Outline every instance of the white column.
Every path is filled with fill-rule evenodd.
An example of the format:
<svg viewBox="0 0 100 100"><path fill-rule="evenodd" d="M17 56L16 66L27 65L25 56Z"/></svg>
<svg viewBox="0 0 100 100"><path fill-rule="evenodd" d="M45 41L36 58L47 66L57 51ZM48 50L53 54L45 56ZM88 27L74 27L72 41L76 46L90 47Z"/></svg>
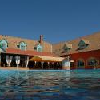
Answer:
<svg viewBox="0 0 100 100"><path fill-rule="evenodd" d="M18 68L19 63L20 65L20 56L16 56L15 58L16 58L17 70Z"/></svg>
<svg viewBox="0 0 100 100"><path fill-rule="evenodd" d="M48 68L50 63L51 62L48 62Z"/></svg>
<svg viewBox="0 0 100 100"><path fill-rule="evenodd" d="M34 60L35 64L35 66L37 62L35 61Z"/></svg>
<svg viewBox="0 0 100 100"><path fill-rule="evenodd" d="M9 64L10 62L9 67L12 61L13 56L10 56L10 59Z"/></svg>
<svg viewBox="0 0 100 100"><path fill-rule="evenodd" d="M9 67L10 67L11 62L12 60L12 56L6 56L6 62Z"/></svg>
<svg viewBox="0 0 100 100"><path fill-rule="evenodd" d="M34 65L35 68L36 66L37 61L34 61L35 64Z"/></svg>
<svg viewBox="0 0 100 100"><path fill-rule="evenodd" d="M29 61L29 56L27 56L25 61L26 67L27 68Z"/></svg>

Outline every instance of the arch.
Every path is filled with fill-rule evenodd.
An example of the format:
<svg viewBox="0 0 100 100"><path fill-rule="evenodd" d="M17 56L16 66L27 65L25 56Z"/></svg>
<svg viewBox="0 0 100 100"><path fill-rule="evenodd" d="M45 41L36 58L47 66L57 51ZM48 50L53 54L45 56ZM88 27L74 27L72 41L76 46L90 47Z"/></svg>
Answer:
<svg viewBox="0 0 100 100"><path fill-rule="evenodd" d="M20 43L16 46L22 50L26 50L27 45L24 41L20 41L22 42L18 42Z"/></svg>
<svg viewBox="0 0 100 100"><path fill-rule="evenodd" d="M77 67L78 69L82 69L85 68L85 61L82 59L78 59L77 62Z"/></svg>
<svg viewBox="0 0 100 100"><path fill-rule="evenodd" d="M87 61L87 65L93 67L93 66L97 66L99 64L99 60L94 57L90 57Z"/></svg>
<svg viewBox="0 0 100 100"><path fill-rule="evenodd" d="M5 51L8 46L8 44L7 40L4 39L0 41L0 48L3 50L1 51Z"/></svg>

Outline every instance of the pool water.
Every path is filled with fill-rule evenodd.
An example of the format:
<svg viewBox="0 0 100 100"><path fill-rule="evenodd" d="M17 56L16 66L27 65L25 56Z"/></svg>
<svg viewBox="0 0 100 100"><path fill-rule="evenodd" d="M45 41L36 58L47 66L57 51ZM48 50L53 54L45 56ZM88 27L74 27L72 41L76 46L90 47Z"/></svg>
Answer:
<svg viewBox="0 0 100 100"><path fill-rule="evenodd" d="M0 70L0 100L100 100L100 70L73 70L69 71L61 70L35 70L31 71L25 70L27 71L11 70Z"/></svg>

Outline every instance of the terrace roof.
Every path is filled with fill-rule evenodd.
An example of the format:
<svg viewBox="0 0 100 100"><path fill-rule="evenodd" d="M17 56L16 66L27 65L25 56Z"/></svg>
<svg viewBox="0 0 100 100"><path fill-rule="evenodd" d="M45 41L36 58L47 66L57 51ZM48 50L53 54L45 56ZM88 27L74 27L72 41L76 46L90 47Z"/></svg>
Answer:
<svg viewBox="0 0 100 100"><path fill-rule="evenodd" d="M50 52L40 52L29 50L24 50L26 51L19 49L11 48L7 48L5 53L16 54L22 55L35 56L56 56L56 55Z"/></svg>

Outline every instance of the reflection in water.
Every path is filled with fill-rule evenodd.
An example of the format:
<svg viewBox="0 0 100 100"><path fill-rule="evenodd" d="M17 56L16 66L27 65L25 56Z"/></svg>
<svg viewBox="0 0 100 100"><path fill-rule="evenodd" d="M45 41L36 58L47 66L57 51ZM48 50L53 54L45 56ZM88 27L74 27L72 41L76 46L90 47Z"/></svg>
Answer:
<svg viewBox="0 0 100 100"><path fill-rule="evenodd" d="M100 70L82 70L64 71L65 70L57 71L52 70L50 71L39 70L31 71L22 71L14 70L16 71L4 70L0 70L0 100L100 100L100 74L99 76Z"/></svg>

